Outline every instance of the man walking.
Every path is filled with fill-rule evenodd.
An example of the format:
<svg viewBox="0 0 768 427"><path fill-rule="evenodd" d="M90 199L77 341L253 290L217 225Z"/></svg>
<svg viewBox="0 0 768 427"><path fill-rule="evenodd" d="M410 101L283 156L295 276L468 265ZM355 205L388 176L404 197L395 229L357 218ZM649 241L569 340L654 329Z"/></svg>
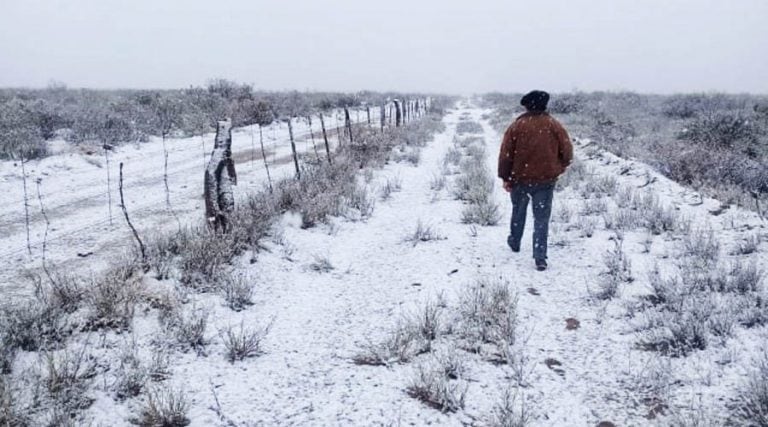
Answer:
<svg viewBox="0 0 768 427"><path fill-rule="evenodd" d="M554 188L558 177L563 173L572 160L573 150L568 134L561 124L546 112L550 94L543 91L534 90L523 97L520 103L528 110L516 119L505 132L502 142L498 162L498 177L502 179L504 189L510 193L513 209L509 236L507 242L513 252L519 252L530 199L534 218L533 255L537 270L544 271L547 267L547 240Z"/></svg>

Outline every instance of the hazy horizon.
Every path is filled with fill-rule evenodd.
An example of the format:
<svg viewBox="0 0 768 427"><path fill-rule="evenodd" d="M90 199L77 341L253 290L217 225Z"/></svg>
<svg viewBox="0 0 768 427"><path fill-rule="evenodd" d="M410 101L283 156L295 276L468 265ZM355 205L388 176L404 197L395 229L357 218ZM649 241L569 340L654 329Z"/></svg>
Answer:
<svg viewBox="0 0 768 427"><path fill-rule="evenodd" d="M745 0L728 4L711 0L649 1L642 2L598 0L583 4L559 0L544 5L493 0L479 0L468 6L466 2L426 0L419 3L397 0L384 3L336 0L319 4L310 0L294 0L290 5L265 1L223 0L214 5L197 0L133 1L127 4L113 0L5 0L0 21L0 86L41 88L54 79L72 88L113 89L175 89L204 84L211 78L224 78L250 84L261 90L357 91L361 90L463 94L491 92L522 92L536 87L553 92L586 91L631 91L652 94L691 92L768 93L768 56L764 44L768 37L768 27L762 22L768 15L768 1Z"/></svg>

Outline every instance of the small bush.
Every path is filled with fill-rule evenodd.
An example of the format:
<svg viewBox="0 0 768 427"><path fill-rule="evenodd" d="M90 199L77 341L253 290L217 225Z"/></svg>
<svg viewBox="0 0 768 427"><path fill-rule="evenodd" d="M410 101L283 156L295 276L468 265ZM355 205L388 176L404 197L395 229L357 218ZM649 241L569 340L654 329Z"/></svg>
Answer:
<svg viewBox="0 0 768 427"><path fill-rule="evenodd" d="M477 224L483 226L494 226L498 224L501 219L501 215L499 211L499 206L494 202L488 199L484 200L480 200L466 205L462 210L461 222L465 224Z"/></svg>
<svg viewBox="0 0 768 427"><path fill-rule="evenodd" d="M119 330L124 330L129 328L133 320L134 312L139 296L138 284L133 276L133 269L128 266L122 266L112 270L96 281L89 290L86 298L90 312L88 321L89 327L93 329L108 328Z"/></svg>
<svg viewBox="0 0 768 427"><path fill-rule="evenodd" d="M88 348L84 346L77 354L66 352L56 355L49 353L45 355L45 363L46 371L44 377L44 382L46 390L56 406L68 414L79 412L89 407L95 400L87 395L89 385L96 374L96 364L86 352Z"/></svg>
<svg viewBox="0 0 768 427"><path fill-rule="evenodd" d="M430 181L430 189L437 192L442 190L445 188L447 180L446 180L445 176L439 175L433 175L432 179Z"/></svg>
<svg viewBox="0 0 768 427"><path fill-rule="evenodd" d="M698 261L703 265L709 265L716 264L719 258L720 250L720 245L712 229L707 230L695 230L685 236L683 242L684 255L692 258Z"/></svg>
<svg viewBox="0 0 768 427"><path fill-rule="evenodd" d="M141 417L134 422L143 427L181 427L189 425L190 421L187 415L189 408L189 403L185 394L181 391L165 388L152 390L148 393L146 402L141 410Z"/></svg>
<svg viewBox="0 0 768 427"><path fill-rule="evenodd" d="M253 304L253 297L254 287L250 279L247 275L230 273L223 276L219 285L225 300L229 308L235 311L240 311Z"/></svg>
<svg viewBox="0 0 768 427"><path fill-rule="evenodd" d="M41 349L52 349L58 347L71 332L72 328L64 313L55 306L48 304L44 301L36 300L17 301L12 305L0 306L0 328L4 333L0 334L1 344L5 352L10 354L17 349L28 351L37 351Z"/></svg>
<svg viewBox="0 0 768 427"><path fill-rule="evenodd" d="M760 242L759 235L752 235L745 238L737 243L733 253L737 255L748 255L757 252Z"/></svg>
<svg viewBox="0 0 768 427"><path fill-rule="evenodd" d="M396 326L387 336L384 340L379 343L373 343L369 342L362 350L362 351L353 357L353 361L357 364L363 365L384 366L389 366L395 363L401 363L408 362L415 355L423 351L420 345L418 331L410 324L406 324L401 321Z"/></svg>
<svg viewBox="0 0 768 427"><path fill-rule="evenodd" d="M272 322L265 326L254 329L245 328L244 323L241 322L238 330L231 326L220 333L225 345L227 352L227 358L231 363L260 355L262 351L261 344L271 328Z"/></svg>
<svg viewBox="0 0 768 427"><path fill-rule="evenodd" d="M611 299L617 295L619 287L622 283L628 283L633 281L631 273L631 265L630 261L623 250L623 241L617 237L614 241L614 248L606 253L603 258L606 269L602 274L600 284L600 290L596 296L601 299Z"/></svg>
<svg viewBox="0 0 768 427"><path fill-rule="evenodd" d="M391 178L387 178L385 183L382 187L380 191L380 195L382 200L388 200L394 192L395 193L401 191L402 187L402 180L398 177L393 177Z"/></svg>
<svg viewBox="0 0 768 427"><path fill-rule="evenodd" d="M44 302L44 304L68 314L70 314L78 310L85 295L84 283L76 276L49 269L49 274L44 278L38 275L32 277L35 287L35 294L37 299Z"/></svg>
<svg viewBox="0 0 768 427"><path fill-rule="evenodd" d="M138 396L144 390L149 374L147 367L143 364L138 354L135 341L124 347L120 355L120 363L115 373L115 377L114 388L117 399L121 400Z"/></svg>
<svg viewBox="0 0 768 427"><path fill-rule="evenodd" d="M415 229L413 232L405 236L403 240L405 242L410 243L415 247L419 243L445 239L445 237L443 236L431 226L423 224L421 220L419 220Z"/></svg>
<svg viewBox="0 0 768 427"><path fill-rule="evenodd" d="M443 412L455 412L465 407L465 398L468 386L464 383L459 381L453 383L444 373L444 369L419 365L411 381L411 383L406 389L408 395L423 402L428 405Z"/></svg>
<svg viewBox="0 0 768 427"><path fill-rule="evenodd" d="M527 407L523 397L519 392L519 388L510 387L506 388L501 400L493 407L493 414L487 425L493 427L524 427L530 424L531 419L531 415Z"/></svg>
<svg viewBox="0 0 768 427"><path fill-rule="evenodd" d="M679 139L703 144L717 148L732 148L739 144L746 146L750 146L757 143L760 132L753 120L741 113L719 111L713 114L706 114L694 120L678 135Z"/></svg>
<svg viewBox="0 0 768 427"><path fill-rule="evenodd" d="M164 318L162 318L166 333L178 344L185 348L191 348L201 352L208 343L208 339L205 335L208 321L209 311L201 308L194 308L184 313L180 308L171 312Z"/></svg>
<svg viewBox="0 0 768 427"><path fill-rule="evenodd" d="M735 417L741 423L745 425L764 427L768 426L768 354L763 346L763 354L754 361L754 365L744 384L739 391L737 397L737 405L735 409Z"/></svg>
<svg viewBox="0 0 768 427"><path fill-rule="evenodd" d="M483 128L479 123L472 121L460 121L456 127L456 131L458 135L467 134L476 134L483 133Z"/></svg>
<svg viewBox="0 0 768 427"><path fill-rule="evenodd" d="M510 291L508 282L501 280L480 280L467 288L461 296L459 304L459 310L461 318L461 334L469 346L471 350L480 352L483 344L494 344L498 349L516 343L517 314L516 310L517 296Z"/></svg>

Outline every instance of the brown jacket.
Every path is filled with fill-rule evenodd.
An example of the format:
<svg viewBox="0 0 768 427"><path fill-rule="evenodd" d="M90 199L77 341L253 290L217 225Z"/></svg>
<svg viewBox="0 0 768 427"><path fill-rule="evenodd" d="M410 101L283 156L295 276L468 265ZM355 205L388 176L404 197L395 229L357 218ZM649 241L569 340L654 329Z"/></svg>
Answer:
<svg viewBox="0 0 768 427"><path fill-rule="evenodd" d="M568 134L561 124L547 113L535 113L527 112L518 117L505 132L502 142L498 162L498 177L506 181L530 184L554 182L565 170L572 160L573 150Z"/></svg>

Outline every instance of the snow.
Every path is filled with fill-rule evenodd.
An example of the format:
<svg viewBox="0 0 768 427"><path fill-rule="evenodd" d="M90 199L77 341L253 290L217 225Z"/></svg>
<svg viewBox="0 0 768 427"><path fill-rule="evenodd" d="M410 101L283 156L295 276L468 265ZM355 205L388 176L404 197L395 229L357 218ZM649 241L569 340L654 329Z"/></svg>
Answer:
<svg viewBox="0 0 768 427"><path fill-rule="evenodd" d="M405 163L391 164L376 172L369 184L372 192L392 177L400 178L403 189L377 205L368 221L333 220L333 224L305 230L293 213L281 220L282 236L267 243L254 264L246 254L236 267L256 283L256 305L239 313L231 312L216 295L191 295L194 304L211 310L207 356L175 353L170 383L184 391L190 400L192 426L244 425L483 425L512 377L511 367L496 365L467 352L469 386L465 410L446 415L409 397L405 392L416 363L378 367L354 365L352 358L367 341L379 342L402 317L413 313L426 301L442 294L453 307L464 288L478 279L499 277L508 279L518 296L520 350L527 386L518 390L534 417L532 425L595 425L602 420L621 425L669 424L669 419L650 421L639 390L658 364L669 364L673 377L668 380L674 410L697 401L715 417L725 414L726 401L744 378L744 365L758 348L764 329L738 330L733 338L685 358L671 359L634 348L636 340L625 304L636 296L648 292L642 279L654 264L668 263L675 257L673 240L657 235L650 253L642 252L643 233L626 232L624 245L638 279L625 287L619 299L602 303L589 297L603 268L603 254L613 246L612 233L598 228L590 239L579 236L579 231L555 224L550 230L549 270L536 272L531 254L532 219L529 212L521 253L511 253L506 243L511 203L497 181L495 197L504 218L497 227L474 227L460 223L462 204L450 195L450 185L435 197L429 181L439 170L443 156L452 146L459 115L466 113L483 126L488 166L494 172L499 136L482 117L487 111L466 104L446 116L447 129L423 150L418 168ZM56 190L46 192L46 209L53 218L68 218L66 223L54 222L60 241L51 241L52 258L69 261L77 251L111 245L128 232L119 225L109 227L101 205L89 207L103 196L102 188L83 187L83 182L101 182L104 172L87 164L80 155L70 154L44 160L34 167L33 175L48 174L44 182L56 180ZM723 242L736 242L748 233L765 232L765 226L755 214L733 207L717 217L709 213L721 204L675 184L643 164L604 153L588 158L584 154L590 141L578 141L576 154L596 174L616 177L621 184L647 188L692 221L695 227L711 226ZM169 221L162 209L164 194L145 188L163 177L154 172L161 161L155 142L139 149L127 148L115 155L127 163L129 209L144 232ZM193 218L200 215L200 154L194 139L170 141L174 208ZM9 164L2 164L0 188L14 200L3 206L4 246L3 256L17 267L32 264L23 257L23 230L19 227L17 177ZM261 325L274 319L261 356L229 364L224 357L224 346L216 333L229 325ZM103 391L87 415L94 424L124 425L139 402L119 404ZM402 241L420 221L446 238L414 245ZM157 327L154 315L143 313L136 320L134 336L141 343L149 342ZM584 201L580 195L568 189L554 193L553 223L559 204L577 212ZM260 171L241 164L245 177L237 191L256 186L264 177ZM335 269L325 274L308 267L319 257L328 259ZM250 144L248 130L234 133L236 148ZM768 265L765 245L752 257L760 265ZM561 362L562 375L544 364L548 358ZM286 155L286 147L272 142L276 158ZM566 329L566 318L579 320L579 329ZM282 175L290 174L292 164L280 168ZM169 286L146 278L149 286ZM224 418L219 417L213 388ZM83 236L84 229L101 236ZM5 269L5 278L19 270ZM119 344L123 337L108 337Z"/></svg>
<svg viewBox="0 0 768 427"><path fill-rule="evenodd" d="M4 203L0 207L0 259L6 260L0 266L0 292L7 296L28 294L32 289L22 278L26 271L40 268L45 224L36 195L36 180L40 180L40 186L44 207L51 221L47 244L48 265L61 265L73 272L86 273L103 269L107 260L124 254L134 243L119 209L117 165L124 162L124 191L129 215L141 236L155 235L159 231L176 229L177 224L166 208L163 175L164 154L160 138L153 138L149 143L121 146L110 153L112 192L112 218L109 217L105 164L101 151L91 147L74 147L61 141L53 142L60 154L27 163L30 221L31 255L27 252L23 203L24 198L20 163L0 160L0 191ZM169 185L172 208L183 224L195 223L205 215L202 195L202 180L213 146L214 133L199 137L167 139ZM254 126L233 130L233 158L237 166L239 196L266 183L266 174L261 157L258 128ZM264 128L264 143L273 180L291 175L290 150L287 125L277 122ZM303 119L293 119L300 156L315 156L310 141L309 129ZM338 118L338 111L333 111L331 115L325 114L330 142L336 145L334 128L344 125ZM322 143L320 122L318 117L312 127L317 144Z"/></svg>

